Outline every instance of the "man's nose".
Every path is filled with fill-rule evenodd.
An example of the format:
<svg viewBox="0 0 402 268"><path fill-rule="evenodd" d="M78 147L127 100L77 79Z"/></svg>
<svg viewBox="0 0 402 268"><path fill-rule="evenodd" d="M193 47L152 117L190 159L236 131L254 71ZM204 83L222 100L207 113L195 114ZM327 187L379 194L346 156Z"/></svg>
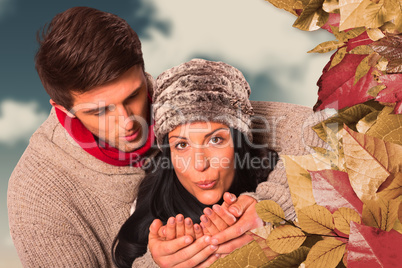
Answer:
<svg viewBox="0 0 402 268"><path fill-rule="evenodd" d="M119 126L128 131L133 129L135 117L129 108L129 107L124 106L120 106L118 109L118 122Z"/></svg>

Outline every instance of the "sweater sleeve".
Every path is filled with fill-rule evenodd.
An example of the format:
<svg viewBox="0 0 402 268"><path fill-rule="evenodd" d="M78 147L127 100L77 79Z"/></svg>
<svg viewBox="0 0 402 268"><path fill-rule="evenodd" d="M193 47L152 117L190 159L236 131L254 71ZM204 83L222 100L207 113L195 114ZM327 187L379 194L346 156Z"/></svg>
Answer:
<svg viewBox="0 0 402 268"><path fill-rule="evenodd" d="M137 258L134 262L132 266L134 268L158 268L159 266L155 263L149 250L149 248L148 248L146 253L141 257Z"/></svg>
<svg viewBox="0 0 402 268"><path fill-rule="evenodd" d="M27 150L16 167L9 181L8 194L8 209L10 232L19 257L24 267L100 267L109 266L110 260L108 260L100 242L96 243L94 238L96 232L91 229L83 216L85 212L79 205L74 206L69 195L69 190L78 192L76 185L59 183L66 181L65 174L53 166L51 162L43 160L34 162L31 157L34 152Z"/></svg>

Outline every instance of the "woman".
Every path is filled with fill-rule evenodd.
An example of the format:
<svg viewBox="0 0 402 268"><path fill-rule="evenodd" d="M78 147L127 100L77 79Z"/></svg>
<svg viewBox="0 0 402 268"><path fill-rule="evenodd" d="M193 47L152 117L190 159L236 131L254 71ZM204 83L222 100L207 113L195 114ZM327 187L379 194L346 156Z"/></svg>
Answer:
<svg viewBox="0 0 402 268"><path fill-rule="evenodd" d="M154 162L153 171L148 173L140 185L135 212L124 224L114 242L113 255L117 267L130 267L135 259L143 255L147 250L149 227L154 219L160 219L164 224L168 223L162 232L168 240L188 233L196 239L206 233L225 228L231 224L230 214L222 214L212 224L203 213L210 214L208 207L222 202L224 193L229 192L237 196L242 193L255 191L259 182L266 180L277 155L266 148L260 149L253 148L251 143L252 139L250 128L253 111L249 101L250 87L240 71L224 63L196 59L167 70L156 79L156 88L153 95L156 139L161 152ZM202 229L197 224L201 220Z"/></svg>

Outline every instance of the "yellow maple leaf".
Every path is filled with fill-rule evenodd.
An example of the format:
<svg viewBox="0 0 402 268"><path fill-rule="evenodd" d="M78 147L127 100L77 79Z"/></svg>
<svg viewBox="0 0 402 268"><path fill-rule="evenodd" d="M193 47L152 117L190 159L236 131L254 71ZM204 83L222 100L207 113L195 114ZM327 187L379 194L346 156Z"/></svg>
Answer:
<svg viewBox="0 0 402 268"><path fill-rule="evenodd" d="M362 19L362 14L364 14L366 7L372 3L371 0L339 0L340 18L340 27L339 25L340 30L345 30L351 28L355 28L365 26L365 22L363 18Z"/></svg>
<svg viewBox="0 0 402 268"><path fill-rule="evenodd" d="M368 135L373 136L386 141L402 145L402 115L393 114L393 107L386 106L379 115L376 122L370 129L367 133Z"/></svg>

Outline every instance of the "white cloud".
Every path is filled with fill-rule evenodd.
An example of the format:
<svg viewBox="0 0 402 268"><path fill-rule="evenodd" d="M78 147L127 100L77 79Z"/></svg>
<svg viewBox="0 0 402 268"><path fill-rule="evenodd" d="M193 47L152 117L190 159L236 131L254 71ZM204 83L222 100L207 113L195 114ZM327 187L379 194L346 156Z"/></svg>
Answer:
<svg viewBox="0 0 402 268"><path fill-rule="evenodd" d="M206 0L202 1L194 0L151 0L157 11L156 16L160 19L169 20L171 24L171 30L169 36L163 34L155 28L148 28L148 34L152 38L143 40L143 49L147 71L156 76L163 71L188 60L197 55L225 61L250 74L265 72L275 79L275 83L288 92L304 92L300 96L291 101L306 105L312 106L316 100L316 82L323 68L329 57L321 57L321 60L313 59L306 52L322 41L330 40L331 36L326 34L304 32L292 27L296 17L287 12L280 10L263 0ZM294 77L295 70L301 73L298 77Z"/></svg>
<svg viewBox="0 0 402 268"><path fill-rule="evenodd" d="M12 100L3 100L0 104L0 143L9 145L13 145L17 142L23 140L27 140L43 121L47 118L48 114L44 112L38 110L39 104L33 101L29 102L19 102Z"/></svg>

